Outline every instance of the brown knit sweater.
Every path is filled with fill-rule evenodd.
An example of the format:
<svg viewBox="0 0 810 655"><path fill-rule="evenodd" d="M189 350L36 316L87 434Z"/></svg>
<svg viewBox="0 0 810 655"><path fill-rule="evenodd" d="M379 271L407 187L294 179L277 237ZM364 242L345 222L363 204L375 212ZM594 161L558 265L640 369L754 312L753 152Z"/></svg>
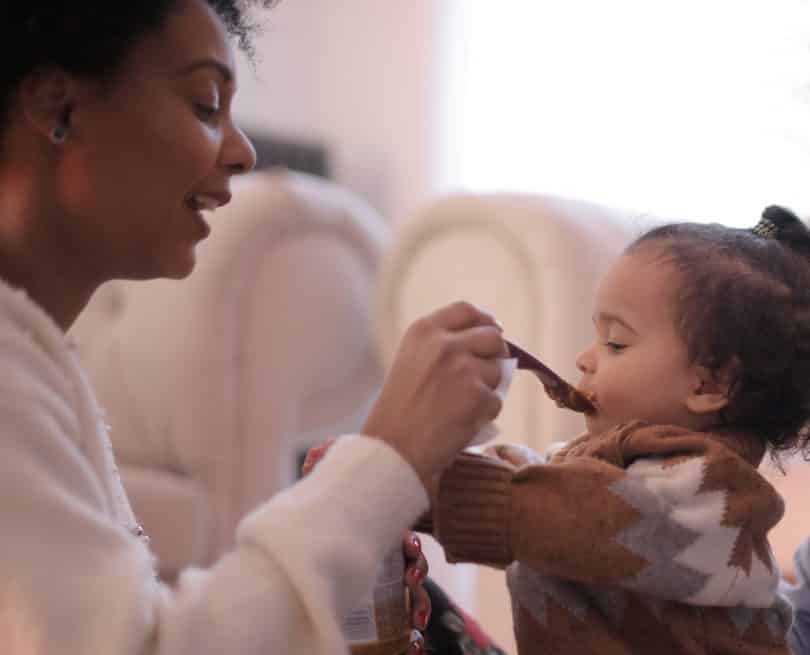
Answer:
<svg viewBox="0 0 810 655"><path fill-rule="evenodd" d="M551 457L547 463L516 468L505 461L464 453L442 477L433 513L434 532L444 546L449 561L467 561L507 568L519 654L630 654L788 654L784 639L790 620L789 606L776 595L779 573L765 535L783 515L783 501L756 469L765 452L758 439L744 435L696 433L674 426L652 426L634 421L599 436L582 436Z"/></svg>

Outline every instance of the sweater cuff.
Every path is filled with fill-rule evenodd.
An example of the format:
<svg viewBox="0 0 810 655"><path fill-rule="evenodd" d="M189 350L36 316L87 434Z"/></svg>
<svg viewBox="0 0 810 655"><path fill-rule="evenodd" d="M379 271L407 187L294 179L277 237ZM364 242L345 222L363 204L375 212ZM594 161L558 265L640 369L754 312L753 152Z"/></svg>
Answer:
<svg viewBox="0 0 810 655"><path fill-rule="evenodd" d="M439 486L439 498L434 513L434 532L444 548L448 562L472 562L504 568L513 561L510 539L511 489L514 467L497 459L470 453L462 453L442 475Z"/></svg>
<svg viewBox="0 0 810 655"><path fill-rule="evenodd" d="M354 435L341 437L308 476L262 505L243 519L237 529L237 543L259 545L296 577L309 578L316 568L335 588L334 597L343 600L341 611L345 613L371 586L379 563L392 548L401 547L404 532L429 505L427 493L417 474L398 452L379 439Z"/></svg>

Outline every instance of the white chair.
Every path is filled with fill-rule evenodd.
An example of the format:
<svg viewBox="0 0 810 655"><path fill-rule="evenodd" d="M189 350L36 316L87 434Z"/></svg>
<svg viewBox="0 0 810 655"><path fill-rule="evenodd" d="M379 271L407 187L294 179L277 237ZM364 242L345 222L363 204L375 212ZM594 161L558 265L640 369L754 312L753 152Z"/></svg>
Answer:
<svg viewBox="0 0 810 655"><path fill-rule="evenodd" d="M452 300L468 299L492 311L505 325L506 334L536 354L568 380L577 380L574 356L592 337L591 300L599 274L632 239L661 219L551 196L504 194L459 194L439 200L399 226L381 272L376 332L385 358L390 358L404 329L414 318ZM503 575L491 570L447 565L436 542L426 544L433 577L468 610L476 616L508 652L514 652L512 621ZM558 409L545 395L532 376L517 374L498 423L504 440L522 442L540 451L552 440L568 440L584 428L580 415ZM778 562L788 578L794 575L792 556L800 541L810 533L810 506L805 499L810 476L810 463L795 458L786 464L787 476L766 460L760 469L787 501L785 517L769 535Z"/></svg>
<svg viewBox="0 0 810 655"><path fill-rule="evenodd" d="M551 196L507 194L459 194L440 199L400 226L382 267L376 328L384 358L389 361L404 330L412 320L446 303L463 298L493 312L504 323L506 335L536 354L567 379L576 381L575 356L592 338L591 304L597 280L604 269L650 219L604 207ZM503 573L465 565L448 566L439 547L432 540L426 547L432 575L464 608L469 610L508 652L515 652L511 614ZM532 376L517 374L498 422L504 440L523 442L541 451L551 440L570 439L585 428L580 415L557 408Z"/></svg>
<svg viewBox="0 0 810 655"><path fill-rule="evenodd" d="M248 511L296 478L302 452L325 437L358 430L382 381L382 370L373 344L371 301L378 263L389 236L387 226L365 202L331 183L301 173L256 173L238 183L232 204L215 213L212 236L199 247L197 270L184 281L116 282L101 288L72 332L107 415L122 477L136 512L150 536L164 577L171 580L184 565L209 563L232 544L236 522Z"/></svg>

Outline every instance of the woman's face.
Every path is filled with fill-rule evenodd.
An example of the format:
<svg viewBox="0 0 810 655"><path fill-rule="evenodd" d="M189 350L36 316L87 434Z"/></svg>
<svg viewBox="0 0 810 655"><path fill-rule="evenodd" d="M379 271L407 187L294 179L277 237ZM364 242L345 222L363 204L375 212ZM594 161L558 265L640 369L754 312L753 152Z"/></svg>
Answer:
<svg viewBox="0 0 810 655"><path fill-rule="evenodd" d="M179 0L162 27L137 43L112 84L102 89L97 83L82 82L69 116L69 134L62 151L57 177L61 237L87 275L103 279L119 278L184 277L193 270L195 245L207 236L209 228L200 211L228 203L230 176L252 169L256 155L244 135L232 122L231 104L236 87L234 59L227 32L216 14L202 0Z"/></svg>

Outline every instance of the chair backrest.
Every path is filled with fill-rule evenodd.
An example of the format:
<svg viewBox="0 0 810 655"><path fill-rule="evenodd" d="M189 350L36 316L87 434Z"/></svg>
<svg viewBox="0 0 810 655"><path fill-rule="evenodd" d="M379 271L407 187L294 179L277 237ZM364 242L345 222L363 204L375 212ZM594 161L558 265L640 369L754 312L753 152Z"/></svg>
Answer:
<svg viewBox="0 0 810 655"><path fill-rule="evenodd" d="M453 300L469 300L493 312L504 325L507 336L535 353L567 380L578 380L574 357L592 339L592 297L600 274L650 219L601 206L550 196L510 194L459 194L440 199L400 225L384 261L379 291L377 333L384 359L390 359L404 330L413 319ZM509 602L502 572L446 565L440 550L432 540L424 540L433 575L463 607L481 618L487 628L508 653L515 650ZM552 441L569 439L585 429L580 415L559 409L546 396L536 378L517 373L498 422L503 440L524 443L541 450Z"/></svg>
<svg viewBox="0 0 810 655"><path fill-rule="evenodd" d="M386 255L381 276L376 329L384 357L390 358L406 326L416 317L453 300L469 300L495 313L505 326L507 336L538 355L567 379L578 378L573 358L592 339L591 304L598 277L617 254L636 236L647 219L625 212L553 196L506 194L459 194L443 198L398 227L393 246ZM581 416L557 409L533 378L518 375L498 424L511 439L521 439L534 448L543 448L549 441L570 438L582 430Z"/></svg>
<svg viewBox="0 0 810 655"><path fill-rule="evenodd" d="M302 451L326 436L358 430L381 382L382 370L373 344L371 301L377 266L389 236L385 223L366 203L330 182L306 175L282 171L249 175L238 186L232 204L215 213L212 236L199 247L197 269L184 281L114 282L101 288L73 331L112 428L111 436L126 487L168 577L184 565L208 563L232 543L234 526L248 510L294 480Z"/></svg>

